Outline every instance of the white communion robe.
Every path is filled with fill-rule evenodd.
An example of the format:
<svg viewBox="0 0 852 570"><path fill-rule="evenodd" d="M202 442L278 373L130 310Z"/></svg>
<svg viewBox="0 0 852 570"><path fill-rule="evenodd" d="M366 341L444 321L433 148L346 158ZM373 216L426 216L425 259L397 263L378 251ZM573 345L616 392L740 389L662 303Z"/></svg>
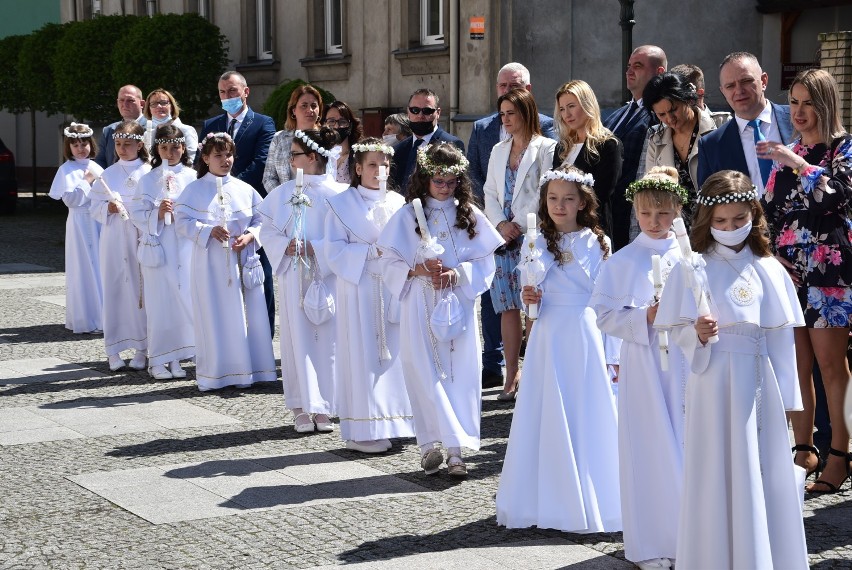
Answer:
<svg viewBox="0 0 852 570"><path fill-rule="evenodd" d="M382 279L379 255L375 243L388 218L404 204L402 196L395 192L387 192L384 204L379 203L379 190L352 187L328 200L329 210L325 224L325 254L330 268L336 275L337 328L336 391L335 400L340 421L341 436L344 440L373 441L395 437L412 437L414 433L412 411L406 389L399 352L399 302L390 292Z"/></svg>
<svg viewBox="0 0 852 570"><path fill-rule="evenodd" d="M141 177L150 171L150 165L139 159L131 161L120 160L103 171L102 178L97 180L92 187L90 211L93 218L102 224L100 247L100 271L104 297L103 316L103 327L106 356L118 355L121 351L132 349L145 351L147 347L146 314L142 289L142 276L137 254L139 232L130 219L124 221L118 213L108 213L110 198L107 188L119 196L126 210L131 211Z"/></svg>
<svg viewBox="0 0 852 570"><path fill-rule="evenodd" d="M689 372L689 366L680 348L672 342L669 347L667 372L661 369L658 333L647 321L647 309L654 301L651 255L660 255L663 282L682 257L675 235L671 231L666 239L653 239L642 233L632 242L615 253L605 264L596 282L591 302L597 314L597 324L605 334L623 339L620 355L618 407L618 439L621 503L625 557L636 562L659 558L675 559L683 468L683 441L685 402L685 385Z"/></svg>
<svg viewBox="0 0 852 570"><path fill-rule="evenodd" d="M424 260L417 254L421 239L415 231L417 224L413 206L409 203L396 212L380 235L377 245L382 250L381 265L384 282L400 302L400 352L407 391L412 405L417 442L419 446L440 442L446 447L466 447L477 451L480 446L481 393L480 379L481 351L478 321L474 308L476 298L489 288L495 272L493 252L503 243L503 239L479 209L472 206L476 222L476 234L472 240L465 229L456 228L456 206L453 198L442 202L430 197L423 203L431 235L445 250L438 257L446 269L457 269L460 275L458 285L434 291L429 277L408 278L408 272ZM441 342L431 334L430 317L436 305L451 292L455 293L464 312L465 330L451 342Z"/></svg>
<svg viewBox="0 0 852 570"><path fill-rule="evenodd" d="M190 285L193 244L189 239L178 235L174 221L169 225L159 218L159 204L167 196L164 192L164 175L166 167L175 174L171 198L175 203L186 186L197 179L196 171L181 164L172 167L162 165L153 169L140 180L138 198L130 211L131 219L140 231L140 262L144 283L144 296L147 313L148 359L149 367L192 358L195 354L195 336L193 324L191 290Z"/></svg>
<svg viewBox="0 0 852 570"><path fill-rule="evenodd" d="M497 523L510 528L540 527L578 533L621 531L617 444L617 411L606 364L617 360L617 342L609 344L610 355L606 350L604 337L596 325L594 312L588 304L595 281L605 260L597 237L589 228L561 236L560 247L561 252L571 252L573 259L560 265L548 250L544 236L537 237L536 247L541 250L546 273L537 286L542 292L539 314L529 339L502 472L496 497ZM520 265L522 284L529 283L526 266Z"/></svg>
<svg viewBox="0 0 852 570"><path fill-rule="evenodd" d="M104 171L98 164L88 159L67 161L60 166L52 183L49 194L51 198L63 201L69 210L66 226L65 240L66 316L65 327L75 333L87 333L102 330L103 291L101 282L99 252L101 224L93 219L89 210L91 186L83 177L88 169L96 178Z"/></svg>
<svg viewBox="0 0 852 570"><path fill-rule="evenodd" d="M218 240L211 237L212 228L221 224L215 175L208 173L185 187L175 209L175 221L179 235L190 240L194 244L191 262L191 290L196 349L196 377L200 391L213 390L229 386L247 387L255 383L276 381L277 377L263 286L245 287L241 279L241 268L254 250L252 243L239 253L230 248L223 248ZM226 225L231 237L230 243L245 232L251 232L257 240L260 218L256 211L262 198L251 186L227 174L222 179L222 190L227 207Z"/></svg>
<svg viewBox="0 0 852 570"><path fill-rule="evenodd" d="M296 187L296 180L291 180L273 189L264 200L259 209L263 222L261 239L274 273L279 277L279 295L281 364L282 380L286 406L290 409L301 408L307 413L336 414L335 395L336 315L319 325L313 324L308 318L302 305L304 295L314 278L323 283L329 295L334 295L336 278L329 268L324 256L324 232L325 218L328 211L327 200L345 190L347 185L335 182L329 174L305 175L303 193L311 200L311 205L304 208L304 238L312 244L314 255L308 259L301 259L284 254L291 240L296 237L296 210L290 202Z"/></svg>
<svg viewBox="0 0 852 570"><path fill-rule="evenodd" d="M719 342L702 346L695 330L696 304L679 264L670 273L655 321L655 327L671 329L674 342L681 346L692 367L686 391L684 478L676 562L679 568L750 569L807 569L808 563L801 508L803 472L792 462L785 410L802 409L795 359L793 327L805 325L792 281L780 263L772 257L757 258L747 245L739 252L716 244L705 255L697 255L697 279L709 294L711 315L718 321Z"/></svg>

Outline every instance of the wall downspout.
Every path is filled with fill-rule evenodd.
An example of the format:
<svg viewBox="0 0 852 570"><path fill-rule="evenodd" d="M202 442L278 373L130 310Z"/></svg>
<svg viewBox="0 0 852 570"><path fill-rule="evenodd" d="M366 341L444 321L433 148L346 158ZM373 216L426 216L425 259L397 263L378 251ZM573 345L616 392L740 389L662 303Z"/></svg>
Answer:
<svg viewBox="0 0 852 570"><path fill-rule="evenodd" d="M450 16L449 52L450 63L450 111L448 129L449 133L456 134L453 121L459 110L459 44L460 40L459 27L459 0L449 0Z"/></svg>

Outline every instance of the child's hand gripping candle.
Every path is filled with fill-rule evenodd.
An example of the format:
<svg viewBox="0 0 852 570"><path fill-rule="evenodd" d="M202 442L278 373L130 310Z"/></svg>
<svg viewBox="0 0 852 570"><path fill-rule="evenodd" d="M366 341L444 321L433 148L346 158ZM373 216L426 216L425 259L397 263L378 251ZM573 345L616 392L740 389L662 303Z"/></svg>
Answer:
<svg viewBox="0 0 852 570"><path fill-rule="evenodd" d="M301 214L296 219L297 225L295 232L296 258L301 255L301 242L300 238L303 232L301 227L302 221ZM299 195L303 193L304 181L304 172L302 168L296 168L296 183L295 194Z"/></svg>
<svg viewBox="0 0 852 570"><path fill-rule="evenodd" d="M225 206L225 200L223 192L222 183L222 177L216 176L216 181L217 199L220 210L223 211ZM222 243L222 247L226 249L229 248L229 241L230 240L226 239L220 243ZM227 230L226 224L226 220L222 219L221 224L222 228Z"/></svg>
<svg viewBox="0 0 852 570"><path fill-rule="evenodd" d="M110 189L105 180L100 176L99 179L105 188L107 193L110 197L109 202L114 205L117 209L121 219L125 221L129 220L129 214L124 206L120 196Z"/></svg>
<svg viewBox="0 0 852 570"><path fill-rule="evenodd" d="M386 165L379 165L379 173L377 177L379 182L379 201L384 202L386 197L387 189L387 178L388 180Z"/></svg>
<svg viewBox="0 0 852 570"><path fill-rule="evenodd" d="M696 304L698 316L701 317L710 315L710 311L706 296L702 288L695 275L696 268L693 264L693 253L685 227L685 225L682 218L675 218L673 222L673 228L682 253L683 259L682 265L686 280L692 291ZM718 341L718 335L709 337L708 342L712 344Z"/></svg>
<svg viewBox="0 0 852 570"><path fill-rule="evenodd" d="M655 294L655 301L659 301L663 287L663 283L661 269L661 259L659 255L655 254L651 256L652 264L652 275ZM667 371L669 367L668 364L668 336L667 332L663 330L658 330L658 339L661 367L662 371Z"/></svg>
<svg viewBox="0 0 852 570"><path fill-rule="evenodd" d="M539 277L533 269L532 265L538 259L534 255L535 243L537 236L537 218L535 213L528 213L527 218L527 226L526 245L528 249L527 268L527 275L528 285L535 287L538 283ZM531 320L536 320L538 316L538 303L528 305L528 315Z"/></svg>

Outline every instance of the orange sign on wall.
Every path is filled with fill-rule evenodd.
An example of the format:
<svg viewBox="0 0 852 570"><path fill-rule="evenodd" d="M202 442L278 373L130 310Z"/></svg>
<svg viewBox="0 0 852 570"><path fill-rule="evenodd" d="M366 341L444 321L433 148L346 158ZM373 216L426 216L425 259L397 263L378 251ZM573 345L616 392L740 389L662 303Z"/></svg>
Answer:
<svg viewBox="0 0 852 570"><path fill-rule="evenodd" d="M475 40L483 40L485 35L485 17L479 16L470 17L470 39Z"/></svg>

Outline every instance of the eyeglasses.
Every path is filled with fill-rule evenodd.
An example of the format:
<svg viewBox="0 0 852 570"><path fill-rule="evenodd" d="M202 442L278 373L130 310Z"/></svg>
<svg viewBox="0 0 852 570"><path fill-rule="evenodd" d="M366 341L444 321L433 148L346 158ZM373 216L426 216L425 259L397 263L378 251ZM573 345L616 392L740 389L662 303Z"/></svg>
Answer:
<svg viewBox="0 0 852 570"><path fill-rule="evenodd" d="M290 161L293 161L297 156L309 154L306 152L291 152L290 159Z"/></svg>
<svg viewBox="0 0 852 570"><path fill-rule="evenodd" d="M429 116L434 114L437 109L429 107L422 107L410 106L407 110L414 115L418 115L422 112L424 116Z"/></svg>
<svg viewBox="0 0 852 570"><path fill-rule="evenodd" d="M459 182L458 178L454 178L446 180L436 179L431 179L431 184L437 188L442 188L446 187L450 189L454 189L458 186Z"/></svg>
<svg viewBox="0 0 852 570"><path fill-rule="evenodd" d="M343 119L326 119L325 126L332 128L345 128L350 126L350 121Z"/></svg>
<svg viewBox="0 0 852 570"><path fill-rule="evenodd" d="M150 104L151 106L164 107L170 106L170 101L168 100L163 100L159 101L152 101Z"/></svg>

